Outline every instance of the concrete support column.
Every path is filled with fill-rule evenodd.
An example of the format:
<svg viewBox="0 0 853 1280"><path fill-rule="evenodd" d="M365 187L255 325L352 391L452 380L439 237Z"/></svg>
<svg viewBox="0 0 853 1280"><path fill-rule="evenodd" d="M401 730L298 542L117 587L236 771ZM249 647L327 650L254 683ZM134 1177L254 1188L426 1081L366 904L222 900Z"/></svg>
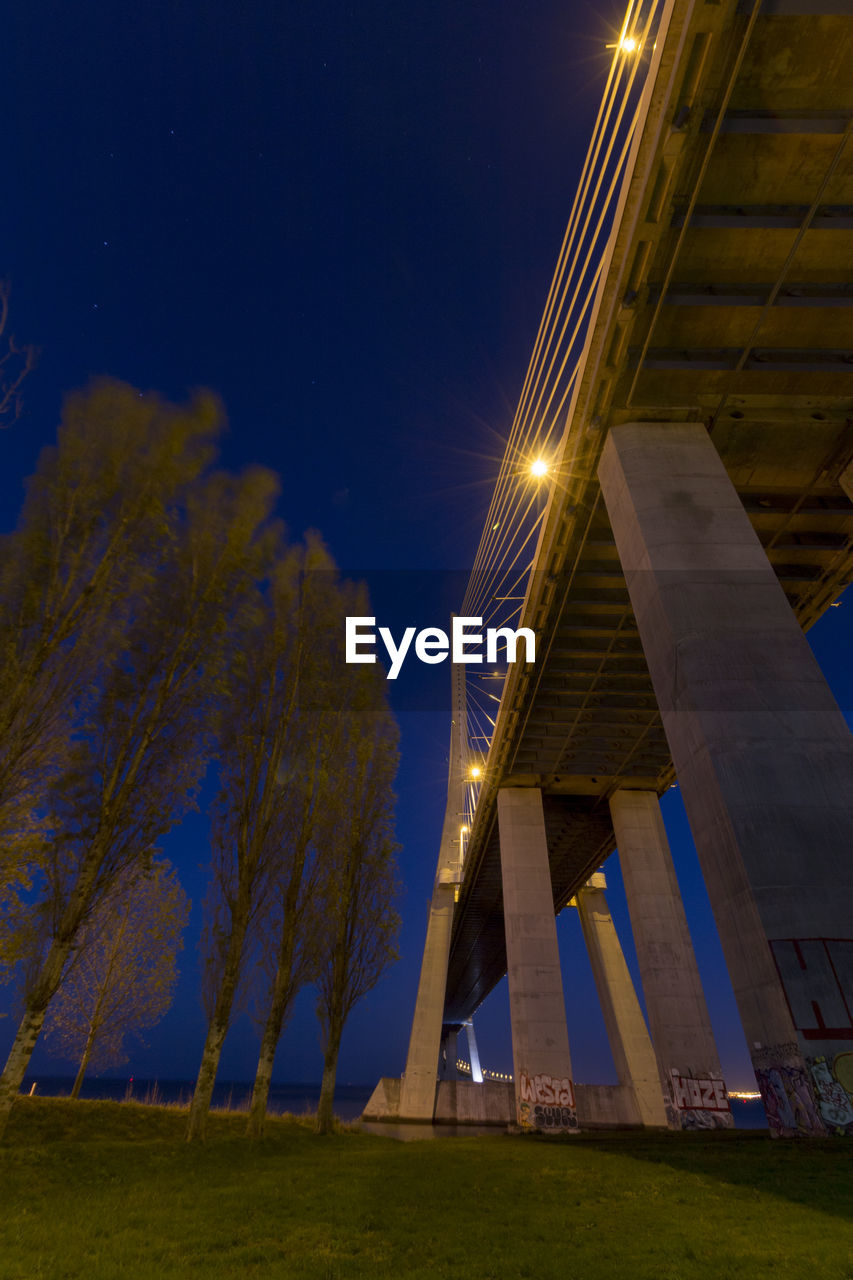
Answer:
<svg viewBox="0 0 853 1280"><path fill-rule="evenodd" d="M642 641L771 1128L777 1133L853 1132L853 1105L847 1072L853 1037L853 739L705 428L701 424L635 423L612 428L603 450L599 477Z"/></svg>
<svg viewBox="0 0 853 1280"><path fill-rule="evenodd" d="M652 792L621 789L610 798L610 807L652 1038L662 1079L670 1096L681 1127L729 1127L734 1123L730 1109L717 1101L725 1096L721 1067L657 795ZM684 1080L715 1081L711 1107L694 1107L682 1084Z"/></svg>
<svg viewBox="0 0 853 1280"><path fill-rule="evenodd" d="M439 1077L443 1080L456 1080L461 1077L457 1066L458 1056L458 1032L456 1028L444 1028L442 1035L441 1048L439 1058Z"/></svg>
<svg viewBox="0 0 853 1280"><path fill-rule="evenodd" d="M579 890L575 898L619 1082L633 1090L641 1123L645 1126L668 1127L668 1116L657 1061L634 987L604 894L605 877L598 872Z"/></svg>
<svg viewBox="0 0 853 1280"><path fill-rule="evenodd" d="M551 878L541 793L537 788L502 788L497 797L517 1119L520 1127L551 1132L572 1132L578 1129L571 1069Z"/></svg>
<svg viewBox="0 0 853 1280"><path fill-rule="evenodd" d="M408 1051L406 1068L401 1087L400 1116L406 1119L431 1121L434 1113L441 1041L441 1029L445 998L447 970L454 905L454 888L452 884L436 884L431 903L416 1003Z"/></svg>
<svg viewBox="0 0 853 1280"><path fill-rule="evenodd" d="M456 892L462 873L462 858L460 825L463 821L464 797L467 773L467 727L464 665L456 664L451 668L453 717L451 725L448 777L448 794L415 1008L405 1070L401 1085L399 1114L401 1118L429 1122L434 1116L450 945Z"/></svg>
<svg viewBox="0 0 853 1280"><path fill-rule="evenodd" d="M469 1020L465 1025L467 1037L469 1058L471 1069L471 1079L473 1083L482 1084L483 1078L478 1049L473 1023L473 1020Z"/></svg>

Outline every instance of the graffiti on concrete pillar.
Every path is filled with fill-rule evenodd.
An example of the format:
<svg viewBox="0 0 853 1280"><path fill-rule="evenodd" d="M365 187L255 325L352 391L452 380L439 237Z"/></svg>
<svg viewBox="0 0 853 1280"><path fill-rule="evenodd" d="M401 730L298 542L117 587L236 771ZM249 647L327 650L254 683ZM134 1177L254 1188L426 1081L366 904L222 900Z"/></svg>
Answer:
<svg viewBox="0 0 853 1280"><path fill-rule="evenodd" d="M812 1079L796 1043L763 1047L752 1054L755 1073L771 1133L775 1136L811 1136L825 1134L827 1130L815 1106L815 1096Z"/></svg>
<svg viewBox="0 0 853 1280"><path fill-rule="evenodd" d="M846 1051L829 1058L821 1056L807 1059L812 1078L819 1112L828 1130L837 1134L853 1134L853 1052Z"/></svg>
<svg viewBox="0 0 853 1280"><path fill-rule="evenodd" d="M526 1130L556 1133L577 1131L578 1127L573 1084L569 1077L555 1078L548 1074L531 1075L522 1071L518 1075L517 1098L517 1117L519 1125Z"/></svg>
<svg viewBox="0 0 853 1280"><path fill-rule="evenodd" d="M853 1040L853 939L806 938L802 939L776 939L770 942L771 949L795 1026L803 1040Z"/></svg>
<svg viewBox="0 0 853 1280"><path fill-rule="evenodd" d="M679 1127L683 1129L701 1129L732 1127L733 1121L724 1080L719 1078L685 1076L673 1068L670 1072L670 1087L671 1099L677 1115Z"/></svg>

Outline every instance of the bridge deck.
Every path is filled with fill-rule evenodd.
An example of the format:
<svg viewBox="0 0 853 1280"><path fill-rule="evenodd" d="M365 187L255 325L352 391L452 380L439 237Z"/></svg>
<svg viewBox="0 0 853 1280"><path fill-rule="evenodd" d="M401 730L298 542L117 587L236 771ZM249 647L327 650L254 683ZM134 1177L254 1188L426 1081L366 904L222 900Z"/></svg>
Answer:
<svg viewBox="0 0 853 1280"><path fill-rule="evenodd" d="M467 855L465 875L453 927L445 1020L463 1021L506 971L495 799L498 785L538 785L544 788L556 908L562 906L615 845L606 800L619 785L663 791L673 779L672 764L595 473L608 426L627 421L704 421L802 626L810 626L853 576L853 509L838 479L853 458L853 148L853 18L817 13L807 0L775 0L753 21L738 3L692 4L676 0L606 279L590 334L521 621L539 636L536 666L513 668L506 685Z"/></svg>

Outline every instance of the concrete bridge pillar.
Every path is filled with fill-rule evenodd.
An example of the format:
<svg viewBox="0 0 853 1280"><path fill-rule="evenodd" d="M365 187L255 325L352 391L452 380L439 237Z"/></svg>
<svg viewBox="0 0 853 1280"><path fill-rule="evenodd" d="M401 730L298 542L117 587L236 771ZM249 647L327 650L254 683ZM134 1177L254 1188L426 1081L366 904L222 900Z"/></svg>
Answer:
<svg viewBox="0 0 853 1280"><path fill-rule="evenodd" d="M618 790L609 801L651 1033L662 1080L672 1100L679 1127L729 1127L734 1123L729 1107L720 1107L718 1099L725 1096L721 1067L657 795L651 791ZM683 1085L683 1081L714 1081L711 1107L694 1107Z"/></svg>
<svg viewBox="0 0 853 1280"><path fill-rule="evenodd" d="M442 1017L444 1009L448 959L454 907L455 886L451 883L436 883L432 898L414 1016L400 1098L400 1114L402 1118L431 1122L434 1114L441 1042Z"/></svg>
<svg viewBox="0 0 853 1280"><path fill-rule="evenodd" d="M520 1127L551 1132L573 1132L578 1128L572 1077L549 860L541 792L538 788L501 788L497 797L517 1119Z"/></svg>
<svg viewBox="0 0 853 1280"><path fill-rule="evenodd" d="M449 953L456 893L461 877L461 834L467 773L467 730L464 665L456 664L451 668L453 707L448 768L448 794L414 1014L405 1070L401 1086L399 1114L401 1118L429 1122L433 1120L442 1035Z"/></svg>
<svg viewBox="0 0 853 1280"><path fill-rule="evenodd" d="M633 607L771 1128L780 1134L853 1131L853 739L710 438L701 423L629 423L610 430L598 475Z"/></svg>
<svg viewBox="0 0 853 1280"><path fill-rule="evenodd" d="M605 877L598 872L577 892L575 900L599 998L619 1083L633 1090L641 1123L650 1127L667 1127L669 1118L654 1050L604 894Z"/></svg>
<svg viewBox="0 0 853 1280"><path fill-rule="evenodd" d="M459 1055L458 1044L458 1031L457 1027L449 1028L443 1028L439 1061L439 1078L443 1080L459 1080L460 1074L457 1065Z"/></svg>
<svg viewBox="0 0 853 1280"><path fill-rule="evenodd" d="M471 1068L471 1079L473 1083L483 1084L483 1077L476 1038L474 1028L473 1021L471 1018L465 1025L467 1037L469 1060Z"/></svg>

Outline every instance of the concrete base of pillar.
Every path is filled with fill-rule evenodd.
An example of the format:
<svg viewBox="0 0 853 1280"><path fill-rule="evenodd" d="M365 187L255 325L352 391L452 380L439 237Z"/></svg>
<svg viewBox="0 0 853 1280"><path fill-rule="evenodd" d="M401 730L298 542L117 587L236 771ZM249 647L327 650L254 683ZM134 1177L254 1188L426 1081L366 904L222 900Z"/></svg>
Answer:
<svg viewBox="0 0 853 1280"><path fill-rule="evenodd" d="M459 1080L438 1083L434 1123L507 1128L516 1124L514 1084L510 1081L485 1081L481 1084ZM578 1118L584 1129L639 1129L643 1127L632 1088L619 1085L579 1085L575 1086ZM364 1121L376 1123L418 1122L421 1118L400 1116L401 1080L384 1077L378 1084L361 1117Z"/></svg>

